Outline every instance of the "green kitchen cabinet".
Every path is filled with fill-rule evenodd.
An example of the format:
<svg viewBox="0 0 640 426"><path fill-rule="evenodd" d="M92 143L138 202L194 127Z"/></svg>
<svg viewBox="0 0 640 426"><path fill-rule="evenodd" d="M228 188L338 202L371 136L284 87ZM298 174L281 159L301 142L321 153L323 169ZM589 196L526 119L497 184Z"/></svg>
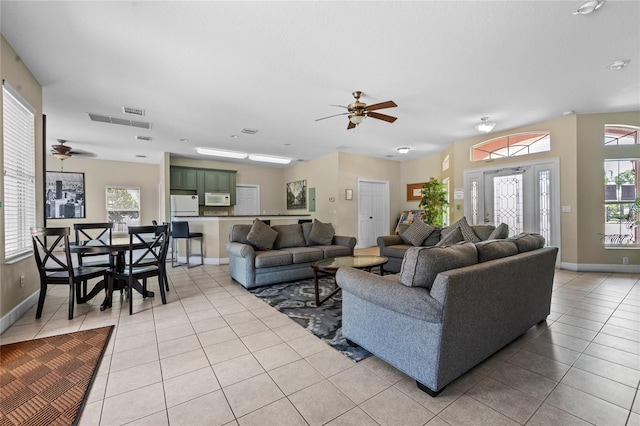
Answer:
<svg viewBox="0 0 640 426"><path fill-rule="evenodd" d="M189 190L197 190L197 169L173 167L170 170L170 189Z"/></svg>

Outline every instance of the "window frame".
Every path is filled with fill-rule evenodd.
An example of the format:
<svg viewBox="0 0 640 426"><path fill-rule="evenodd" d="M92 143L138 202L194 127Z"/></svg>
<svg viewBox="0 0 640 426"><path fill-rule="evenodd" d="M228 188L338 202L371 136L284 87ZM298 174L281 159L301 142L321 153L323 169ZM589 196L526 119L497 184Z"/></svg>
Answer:
<svg viewBox="0 0 640 426"><path fill-rule="evenodd" d="M498 137L483 141L474 145L470 149L470 162L476 162L487 161L496 159L517 157L551 151L551 135L549 131L532 131L528 132L515 133ZM532 152L531 147L536 144L548 138L548 149L540 150L535 150ZM482 158L477 157L476 152L487 154ZM527 144L518 144L531 139L536 139L532 142ZM489 146L490 150L482 149L485 146ZM505 154L499 152L507 150ZM515 140L511 144L511 139Z"/></svg>
<svg viewBox="0 0 640 426"><path fill-rule="evenodd" d="M122 185L105 185L105 207L106 221L114 223L113 234L128 234L128 225L137 226L141 225L141 199L142 195L140 186ZM114 189L123 189L129 191L138 191L137 197L138 209L110 209L109 202L109 191ZM133 211L131 212L137 211L138 215L137 219L128 223L118 222L111 219L110 212L112 211Z"/></svg>
<svg viewBox="0 0 640 426"><path fill-rule="evenodd" d="M604 186L603 208L604 230L602 239L604 244L604 249L640 249L640 224L632 222L640 220L640 190L640 180L637 172L640 167L640 157L636 158L607 158L603 160ZM623 195L623 184L618 184L619 180L618 178L623 172L619 172L620 168L618 166L618 174L614 177L612 172L610 177L608 177L607 164L613 162L631 162L631 170L635 170L632 184L625 185L634 187L635 199L624 199ZM629 221L626 225L621 219L617 223L608 220L610 209L612 207L617 207L617 212L624 211L625 205L628 209ZM629 234L617 233L607 233L607 226L617 226L622 232L623 226L629 227ZM631 241L635 240L635 243L624 243L629 235ZM615 200L612 196L611 189L615 189Z"/></svg>

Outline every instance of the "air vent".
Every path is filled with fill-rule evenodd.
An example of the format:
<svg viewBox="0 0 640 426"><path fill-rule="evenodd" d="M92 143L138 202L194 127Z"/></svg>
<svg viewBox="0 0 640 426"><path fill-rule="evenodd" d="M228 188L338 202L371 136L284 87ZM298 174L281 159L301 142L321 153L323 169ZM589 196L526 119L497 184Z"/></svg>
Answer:
<svg viewBox="0 0 640 426"><path fill-rule="evenodd" d="M147 136L136 136L135 139L138 140L147 141L151 141L152 139L151 137Z"/></svg>
<svg viewBox="0 0 640 426"><path fill-rule="evenodd" d="M130 107L124 106L122 108L123 113L132 115L143 116L145 115L145 113L144 109Z"/></svg>
<svg viewBox="0 0 640 426"><path fill-rule="evenodd" d="M146 129L151 129L152 126L151 123L139 121L135 121L114 117L91 113L88 113L89 118L93 121L108 123L141 128Z"/></svg>
<svg viewBox="0 0 640 426"><path fill-rule="evenodd" d="M258 129L243 128L241 131L241 133L250 134L256 134L258 131Z"/></svg>

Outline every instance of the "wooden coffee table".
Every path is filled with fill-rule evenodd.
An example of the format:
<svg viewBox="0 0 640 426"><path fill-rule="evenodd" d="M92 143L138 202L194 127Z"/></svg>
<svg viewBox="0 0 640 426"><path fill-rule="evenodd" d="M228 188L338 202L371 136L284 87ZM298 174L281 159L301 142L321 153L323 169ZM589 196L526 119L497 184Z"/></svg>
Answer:
<svg viewBox="0 0 640 426"><path fill-rule="evenodd" d="M351 267L365 270L370 272L373 267L380 267L380 275L384 275L383 265L389 261L386 257L370 255L364 255L362 256L347 256L324 259L313 263L312 267L314 274L314 282L315 300L316 306L320 306L325 301L340 291L340 287L336 283L333 291L327 296L320 301L318 283L318 273L321 272L335 276L337 270L341 267Z"/></svg>

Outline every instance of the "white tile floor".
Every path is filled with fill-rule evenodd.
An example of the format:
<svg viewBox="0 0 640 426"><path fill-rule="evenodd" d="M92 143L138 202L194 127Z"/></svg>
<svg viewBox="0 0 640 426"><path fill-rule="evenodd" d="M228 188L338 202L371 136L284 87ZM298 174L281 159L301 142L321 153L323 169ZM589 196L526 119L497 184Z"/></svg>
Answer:
<svg viewBox="0 0 640 426"><path fill-rule="evenodd" d="M91 304L77 306L75 318L67 321L66 288L56 285L48 294L42 319L35 321L35 307L0 336L2 344L112 324L116 327L79 424L88 425L146 424L151 425L426 425L587 425L640 425L640 275L557 271L551 316L546 321L450 385L435 399L417 389L413 380L374 356L355 364L231 280L226 265L169 269L171 286L167 305L162 305L158 297L145 300L135 293L133 316L128 315L126 301L116 296L113 309L99 312L100 297Z"/></svg>

